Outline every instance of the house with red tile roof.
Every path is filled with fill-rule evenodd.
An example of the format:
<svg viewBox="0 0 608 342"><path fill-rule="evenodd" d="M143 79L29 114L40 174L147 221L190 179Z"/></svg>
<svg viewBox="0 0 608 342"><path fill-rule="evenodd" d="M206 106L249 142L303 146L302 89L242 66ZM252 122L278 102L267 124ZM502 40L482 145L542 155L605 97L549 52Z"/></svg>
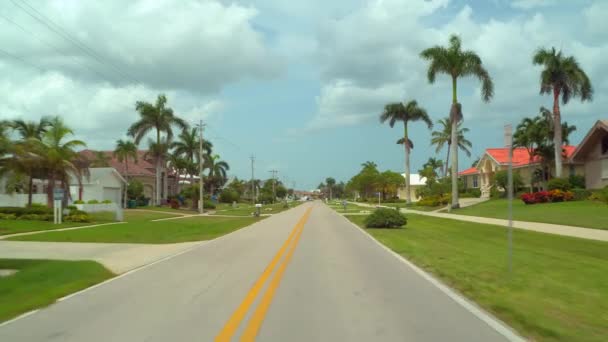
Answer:
<svg viewBox="0 0 608 342"><path fill-rule="evenodd" d="M574 151L571 158L573 162L582 163L584 167L585 180L587 189L600 189L608 186L608 120L598 120Z"/></svg>
<svg viewBox="0 0 608 342"><path fill-rule="evenodd" d="M476 188L480 189L483 197L488 197L490 193L490 189L494 182L494 177L497 171L507 170L509 163L509 151L507 147L501 148L487 148L479 161L476 165L468 169L459 172L459 176L463 181L466 188ZM513 149L513 157L512 162L514 172L518 172L521 176L524 186L529 187L534 178L536 171L544 167L544 172L546 179L555 173L555 168L554 164L543 166L539 157L534 155L531 156L527 149L523 147L518 147ZM562 175L567 177L571 175L584 175L584 166L582 162L573 161L571 157L576 149L576 146L567 145L563 147L563 168Z"/></svg>

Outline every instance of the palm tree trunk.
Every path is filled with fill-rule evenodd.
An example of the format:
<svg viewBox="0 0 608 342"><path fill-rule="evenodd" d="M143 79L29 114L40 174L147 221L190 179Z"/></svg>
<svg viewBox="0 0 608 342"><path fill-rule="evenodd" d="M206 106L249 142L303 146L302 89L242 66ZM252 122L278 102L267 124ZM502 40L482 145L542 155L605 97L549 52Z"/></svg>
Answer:
<svg viewBox="0 0 608 342"><path fill-rule="evenodd" d="M562 178L562 137L561 118L559 104L559 97L560 93L559 89L554 89L554 102L553 106L554 124L554 143L555 163L556 169L555 174L557 178Z"/></svg>
<svg viewBox="0 0 608 342"><path fill-rule="evenodd" d="M455 209L459 208L458 180L458 153L457 128L458 121L456 117L452 117L451 120L452 129L451 132L451 141L452 155L451 166L452 176L451 174L452 182L452 201L451 208ZM453 91L453 106L457 106L457 81L456 77L452 77Z"/></svg>
<svg viewBox="0 0 608 342"><path fill-rule="evenodd" d="M407 204L411 204L410 181L410 146L408 137L407 120L404 124L404 136L405 158L405 180L406 202Z"/></svg>
<svg viewBox="0 0 608 342"><path fill-rule="evenodd" d="M125 177L126 183L124 189L124 196L123 203L124 201L123 208L127 209L128 191L129 180L128 169L128 155L125 159Z"/></svg>
<svg viewBox="0 0 608 342"><path fill-rule="evenodd" d="M449 161L451 146L451 141L448 145L446 159L446 161L444 169L443 177L446 178L447 176L448 169L449 165Z"/></svg>
<svg viewBox="0 0 608 342"><path fill-rule="evenodd" d="M157 158L156 163L156 180L155 178L156 184L155 203L153 204L157 205L161 205L160 201L161 195L160 197L161 191L161 175L160 158Z"/></svg>
<svg viewBox="0 0 608 342"><path fill-rule="evenodd" d="M33 178L32 174L29 175L28 186L28 207L31 207L32 203L32 199L33 195L32 196L33 186Z"/></svg>
<svg viewBox="0 0 608 342"><path fill-rule="evenodd" d="M54 175L51 173L49 176L47 187L47 205L52 208L53 206L53 200L54 180Z"/></svg>

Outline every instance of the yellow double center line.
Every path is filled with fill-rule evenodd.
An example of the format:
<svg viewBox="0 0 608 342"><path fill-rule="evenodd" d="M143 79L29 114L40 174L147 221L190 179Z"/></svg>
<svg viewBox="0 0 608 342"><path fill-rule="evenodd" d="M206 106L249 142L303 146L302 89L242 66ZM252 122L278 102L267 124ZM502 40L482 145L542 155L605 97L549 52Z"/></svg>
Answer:
<svg viewBox="0 0 608 342"><path fill-rule="evenodd" d="M312 208L309 208L297 223L284 243L261 275L256 281L239 306L232 315L215 339L216 342L229 342L236 332L240 324L246 315L253 303L287 250L287 252L280 265L270 282L263 296L248 322L241 337L240 341L254 341L260 328L287 266L294 252Z"/></svg>

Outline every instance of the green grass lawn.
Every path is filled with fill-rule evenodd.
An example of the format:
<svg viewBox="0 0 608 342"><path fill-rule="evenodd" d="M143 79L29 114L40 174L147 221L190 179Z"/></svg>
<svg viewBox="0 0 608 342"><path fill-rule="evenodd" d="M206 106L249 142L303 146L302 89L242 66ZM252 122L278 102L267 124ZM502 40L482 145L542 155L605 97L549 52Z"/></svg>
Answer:
<svg viewBox="0 0 608 342"><path fill-rule="evenodd" d="M102 212L91 214L93 222L65 222L56 225L51 221L14 220L0 220L0 235L4 235L38 231L52 230L57 229L91 225L105 223L114 222L114 213L109 213Z"/></svg>
<svg viewBox="0 0 608 342"><path fill-rule="evenodd" d="M369 233L385 245L438 277L513 327L526 337L538 341L605 341L608 334L608 243L519 230L514 230L513 274L509 278L506 265L507 255L506 229L502 227L409 214L407 227L400 229L367 229ZM361 227L366 216L346 216Z"/></svg>
<svg viewBox="0 0 608 342"><path fill-rule="evenodd" d="M327 204L329 207L335 210L339 213L353 213L370 212L374 210L374 208L370 207L362 206L351 203L347 203L346 210L345 212L344 207L341 202L332 201Z"/></svg>
<svg viewBox="0 0 608 342"><path fill-rule="evenodd" d="M170 207L164 206L146 206L144 207L138 207L131 210L135 210L139 209L144 210L148 210L162 212L174 213L187 215L190 214L196 214L197 210L190 208L183 207L179 209L174 209Z"/></svg>
<svg viewBox="0 0 608 342"><path fill-rule="evenodd" d="M14 269L19 271L15 274L7 277L0 277L0 321L4 321L31 310L52 304L55 300L69 294L83 289L115 276L98 263L91 261L66 261L44 260L24 260L0 259L0 269Z"/></svg>
<svg viewBox="0 0 608 342"><path fill-rule="evenodd" d="M213 239L257 222L260 218L245 217L241 218L211 217L190 217L186 218L166 221L152 222L138 221L115 225L58 232L48 232L11 238L8 240L29 241L44 241L120 243L146 243L157 244L207 240Z"/></svg>
<svg viewBox="0 0 608 342"><path fill-rule="evenodd" d="M590 201L577 201L554 203L547 203L531 205L525 205L521 200L517 199L513 201L513 219L521 221L540 222L584 227L600 229L608 229L608 205L600 202ZM507 210L508 202L504 199L483 202L473 206L451 211L456 214L487 217L503 219L507 219Z"/></svg>
<svg viewBox="0 0 608 342"><path fill-rule="evenodd" d="M124 221L129 222L144 222L153 220L158 219L168 218L172 218L179 217L176 215L169 214L161 211L157 212L143 211L131 210L124 210Z"/></svg>
<svg viewBox="0 0 608 342"><path fill-rule="evenodd" d="M217 205L214 215L223 215L246 216L251 216L255 212L256 208L250 204L246 204L240 203L237 208L233 208L231 204L221 203ZM274 214L296 207L300 202L290 202L288 208L284 208L284 203L279 203L263 205L261 209L261 214Z"/></svg>

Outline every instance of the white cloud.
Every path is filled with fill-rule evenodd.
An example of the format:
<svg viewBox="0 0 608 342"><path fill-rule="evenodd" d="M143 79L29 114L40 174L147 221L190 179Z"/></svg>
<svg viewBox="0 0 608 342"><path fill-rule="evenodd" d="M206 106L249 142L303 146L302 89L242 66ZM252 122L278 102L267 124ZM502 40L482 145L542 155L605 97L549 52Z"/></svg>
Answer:
<svg viewBox="0 0 608 342"><path fill-rule="evenodd" d="M587 27L590 32L594 34L598 34L605 38L606 34L608 31L608 21L605 19L608 15L608 1L596 1L583 11L584 16L587 22Z"/></svg>
<svg viewBox="0 0 608 342"><path fill-rule="evenodd" d="M541 7L545 7L557 4L556 0L514 0L511 4L513 8L524 9L526 10Z"/></svg>

